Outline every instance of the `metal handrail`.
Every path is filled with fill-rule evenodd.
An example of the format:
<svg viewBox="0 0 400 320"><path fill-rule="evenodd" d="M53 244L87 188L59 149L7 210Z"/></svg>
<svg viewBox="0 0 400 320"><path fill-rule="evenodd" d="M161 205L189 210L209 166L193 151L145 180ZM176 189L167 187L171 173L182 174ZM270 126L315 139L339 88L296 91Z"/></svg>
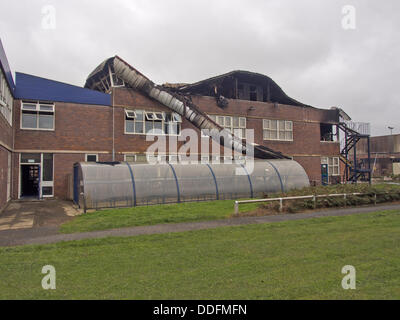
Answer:
<svg viewBox="0 0 400 320"><path fill-rule="evenodd" d="M288 200L313 199L314 208L316 208L316 199L319 198L338 197L342 197L346 200L348 196L353 196L374 195L374 205L378 204L377 203L377 195L386 194L393 194L391 193L399 194L400 192L388 192L384 193L358 193L338 194L316 195L299 196L287 197L271 198L265 199L249 200L235 201L234 207L235 211L235 215L239 215L239 204L254 203L278 201L280 201L279 212L283 212L283 200ZM345 201L345 207L347 203Z"/></svg>

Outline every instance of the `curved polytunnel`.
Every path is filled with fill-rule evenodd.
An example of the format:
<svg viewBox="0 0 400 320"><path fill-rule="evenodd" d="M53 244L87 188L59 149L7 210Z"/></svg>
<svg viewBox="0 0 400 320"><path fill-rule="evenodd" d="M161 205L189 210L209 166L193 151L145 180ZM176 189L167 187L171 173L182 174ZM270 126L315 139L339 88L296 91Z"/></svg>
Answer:
<svg viewBox="0 0 400 320"><path fill-rule="evenodd" d="M239 164L148 164L118 163L111 164L95 163L76 163L74 169L74 199L82 208L97 208L124 207L158 204L198 201L231 199L260 197L267 193L271 193L296 189L309 186L309 179L302 166L291 160L263 160L254 162L253 170Z"/></svg>

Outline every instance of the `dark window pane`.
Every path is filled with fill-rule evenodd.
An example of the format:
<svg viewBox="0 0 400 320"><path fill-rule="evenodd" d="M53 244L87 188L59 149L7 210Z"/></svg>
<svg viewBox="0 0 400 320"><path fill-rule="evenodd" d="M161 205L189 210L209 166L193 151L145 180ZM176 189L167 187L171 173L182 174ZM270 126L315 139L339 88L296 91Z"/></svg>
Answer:
<svg viewBox="0 0 400 320"><path fill-rule="evenodd" d="M53 154L43 154L43 181L53 181Z"/></svg>
<svg viewBox="0 0 400 320"><path fill-rule="evenodd" d="M40 163L41 161L41 155L40 153L36 154L28 153L22 153L21 156L21 163Z"/></svg>
<svg viewBox="0 0 400 320"><path fill-rule="evenodd" d="M40 113L39 116L39 128L42 129L53 129L53 120L54 115L52 114L44 114Z"/></svg>
<svg viewBox="0 0 400 320"><path fill-rule="evenodd" d="M37 114L35 113L27 112L23 112L22 115L22 128L37 128Z"/></svg>
<svg viewBox="0 0 400 320"><path fill-rule="evenodd" d="M42 190L42 195L45 196L49 196L53 195L53 187L43 187Z"/></svg>
<svg viewBox="0 0 400 320"><path fill-rule="evenodd" d="M170 134L169 126L170 124L166 122L165 124L164 122L164 133L166 134Z"/></svg>
<svg viewBox="0 0 400 320"><path fill-rule="evenodd" d="M87 162L97 162L97 156L95 155L87 155Z"/></svg>
<svg viewBox="0 0 400 320"><path fill-rule="evenodd" d="M53 106L47 105L40 105L40 111L53 111Z"/></svg>
<svg viewBox="0 0 400 320"><path fill-rule="evenodd" d="M28 104L24 103L23 105L23 109L34 110L36 110L36 104Z"/></svg>

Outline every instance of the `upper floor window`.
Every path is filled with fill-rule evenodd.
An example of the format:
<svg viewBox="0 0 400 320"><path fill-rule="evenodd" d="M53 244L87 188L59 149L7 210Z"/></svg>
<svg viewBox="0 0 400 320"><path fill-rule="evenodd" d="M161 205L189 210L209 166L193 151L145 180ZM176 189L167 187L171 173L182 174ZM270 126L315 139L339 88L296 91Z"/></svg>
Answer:
<svg viewBox="0 0 400 320"><path fill-rule="evenodd" d="M291 121L279 120L274 120L264 119L263 122L263 139L266 140L292 141L293 141L293 122Z"/></svg>
<svg viewBox="0 0 400 320"><path fill-rule="evenodd" d="M21 110L21 129L46 130L54 130L55 122L55 108L54 104L29 102L23 102Z"/></svg>
<svg viewBox="0 0 400 320"><path fill-rule="evenodd" d="M0 112L11 126L12 124L12 112L13 100L11 92L7 84L7 83L6 79L4 75L0 70Z"/></svg>
<svg viewBox="0 0 400 320"><path fill-rule="evenodd" d="M182 118L179 114L175 113L160 112L140 110L125 110L125 133L130 134L151 134L155 135L159 134L166 135L180 135Z"/></svg>
<svg viewBox="0 0 400 320"><path fill-rule="evenodd" d="M320 141L324 141L331 142L338 141L337 126L331 124L327 124L321 123L320 126Z"/></svg>
<svg viewBox="0 0 400 320"><path fill-rule="evenodd" d="M246 138L246 118L244 117L229 116L209 115L209 117L213 120L219 125L230 132L231 133L235 135L239 138L244 139Z"/></svg>

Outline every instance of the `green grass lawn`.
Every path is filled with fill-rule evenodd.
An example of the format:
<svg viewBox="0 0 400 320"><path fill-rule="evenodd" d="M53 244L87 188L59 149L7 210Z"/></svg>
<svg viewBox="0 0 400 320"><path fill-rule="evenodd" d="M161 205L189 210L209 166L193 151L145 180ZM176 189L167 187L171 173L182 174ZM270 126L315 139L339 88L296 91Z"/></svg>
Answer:
<svg viewBox="0 0 400 320"><path fill-rule="evenodd" d="M90 240L38 246L31 246L0 249L0 299L227 299L400 299L400 211L387 211L369 214L311 219L268 224L231 227L171 234ZM41 267L48 264L53 265L57 273L57 289L46 291L41 288ZM357 290L343 290L341 286L342 277L341 270L344 265L353 265L357 271Z"/></svg>
<svg viewBox="0 0 400 320"><path fill-rule="evenodd" d="M234 200L220 200L222 201L198 202L164 205L147 206L128 208L117 208L97 211L81 215L62 225L60 228L60 233L70 233L85 232L137 226L173 223L201 221L221 219L225 219L231 217L234 212ZM272 194L267 196L271 197L292 196L318 194L341 193L351 193L358 192L362 193L375 192L379 193L386 192L400 191L400 186L384 184L373 185L371 188L368 184L350 185L339 185L312 187L306 188L299 190L293 190L284 194ZM285 205L291 206L297 210L286 210L292 212L308 210L313 207L311 200L286 202ZM373 202L373 200L362 197L358 198L348 198L348 205L361 205ZM239 207L241 213L253 211L260 207L260 204L244 204ZM328 205L324 202L324 206L334 207L339 206L344 206L344 200L335 198L330 198ZM377 202L390 202L400 198L400 194L396 197L379 197ZM268 205L261 205L264 209L280 206L275 202Z"/></svg>
<svg viewBox="0 0 400 320"><path fill-rule="evenodd" d="M220 201L184 203L178 204L147 206L102 210L81 215L70 221L62 225L60 229L60 233L73 233L137 226L184 222L212 220L229 218L234 212L234 200L222 200ZM243 212L251 211L257 209L257 204L246 204L240 206L240 211Z"/></svg>

